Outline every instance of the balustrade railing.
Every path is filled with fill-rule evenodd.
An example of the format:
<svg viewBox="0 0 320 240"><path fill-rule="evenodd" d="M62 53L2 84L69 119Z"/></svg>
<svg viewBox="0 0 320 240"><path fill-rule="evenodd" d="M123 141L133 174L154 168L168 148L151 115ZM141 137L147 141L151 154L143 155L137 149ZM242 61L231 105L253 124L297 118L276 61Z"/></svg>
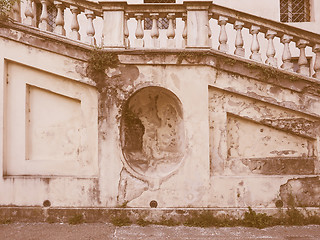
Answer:
<svg viewBox="0 0 320 240"><path fill-rule="evenodd" d="M128 4L124 2L114 2L106 1L94 2L82 0L61 0L57 1L49 0L25 0L20 8L19 3L13 6L13 17L15 21L63 36L92 45L100 44L105 48L131 48L138 49L145 48L156 49L160 48L169 49L199 48L210 49L217 49L224 53L246 58L288 71L293 71L306 76L311 76L320 79L320 35L278 22L219 6L209 1L186 1L182 4Z"/></svg>
<svg viewBox="0 0 320 240"><path fill-rule="evenodd" d="M32 27L36 27L43 31L49 31L59 35L65 36L71 39L81 41L92 45L96 45L96 31L94 23L93 24L95 18L101 18L100 24L101 26L103 22L101 17L102 13L101 7L97 3L81 0L66 0L62 1L46 0L26 0L24 1L16 2L13 8L13 19L16 21ZM81 35L80 32L80 27L81 29Z"/></svg>
<svg viewBox="0 0 320 240"><path fill-rule="evenodd" d="M219 49L223 51L228 48L228 44L234 44L227 41L228 37L228 33L225 27L227 23L233 25L236 31L235 42L234 40L235 50L234 54L243 57L245 56L245 51L250 51L250 57L249 58L255 61L262 62L262 54L264 55L265 63L268 65L290 71L295 71L294 60L292 57L292 52L295 52L298 58L295 62L297 66L296 72L306 76L312 76L316 78L320 78L320 44L320 35L313 33L278 22L237 11L220 6L212 4L209 11L212 13L212 18L219 22L220 28ZM243 28L248 29L251 36L250 49L243 49L244 43L242 32ZM306 54L307 49L309 56L313 55L313 69L309 69L312 64L309 63ZM261 45L266 46L265 51L261 53L260 48ZM276 37L280 40L277 45L279 47L275 47L275 41ZM281 59L281 61L275 58L277 54ZM291 44L295 42L296 48ZM282 47L282 53L278 52ZM278 45L281 41L282 46ZM223 23L221 24L221 19L223 19ZM260 36L264 34L264 38ZM245 40L249 40L248 36Z"/></svg>

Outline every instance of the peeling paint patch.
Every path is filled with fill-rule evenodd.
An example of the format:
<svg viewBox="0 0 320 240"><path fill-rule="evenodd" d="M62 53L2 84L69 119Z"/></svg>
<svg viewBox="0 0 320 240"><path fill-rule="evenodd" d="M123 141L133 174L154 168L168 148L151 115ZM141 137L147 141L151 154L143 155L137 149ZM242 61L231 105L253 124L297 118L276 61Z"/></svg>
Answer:
<svg viewBox="0 0 320 240"><path fill-rule="evenodd" d="M140 196L144 191L148 190L148 184L145 182L138 179L134 177L124 169L123 168L120 174L120 179L118 187L118 202L122 204L129 202L134 199Z"/></svg>
<svg viewBox="0 0 320 240"><path fill-rule="evenodd" d="M290 174L299 175L305 175L314 174L314 162L315 158L294 158L277 157L273 158L261 158L241 159L242 163L249 167L252 173L258 174L269 175L292 175Z"/></svg>
<svg viewBox="0 0 320 240"><path fill-rule="evenodd" d="M316 137L315 129L319 124L318 122L314 122L303 118L292 118L288 119L265 119L261 121L261 123L280 129L284 131L288 131L297 134L302 135L306 135L311 137L314 138Z"/></svg>
<svg viewBox="0 0 320 240"><path fill-rule="evenodd" d="M295 207L320 207L320 181L319 177L310 177L308 178L302 178L292 179L288 180L286 184L280 186L280 196L285 205Z"/></svg>

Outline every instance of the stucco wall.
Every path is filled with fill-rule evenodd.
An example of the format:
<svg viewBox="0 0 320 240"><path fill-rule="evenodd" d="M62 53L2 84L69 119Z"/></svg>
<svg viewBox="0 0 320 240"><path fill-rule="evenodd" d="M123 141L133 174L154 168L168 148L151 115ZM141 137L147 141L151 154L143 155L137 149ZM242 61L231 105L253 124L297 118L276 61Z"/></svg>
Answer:
<svg viewBox="0 0 320 240"><path fill-rule="evenodd" d="M150 207L150 201L156 201L158 207L275 207L275 202L280 200L285 202L295 179L307 189L309 180L319 185L319 87L316 82L305 78L297 78L294 74L270 69L246 60L232 58L212 51L210 56L196 53L192 58L186 54L137 52L133 54L123 52L119 54L121 65L107 70L106 77L96 89L94 81L86 76L85 51L75 44L71 54L70 45L64 44L65 52L55 47L57 43L51 42L51 51L46 51L47 41L33 42L31 35L12 30L7 38L0 38L1 123L0 205L41 206L48 199L53 207L114 207L125 204L129 207ZM300 199L302 193L294 187L293 192ZM312 197L320 197L316 191Z"/></svg>

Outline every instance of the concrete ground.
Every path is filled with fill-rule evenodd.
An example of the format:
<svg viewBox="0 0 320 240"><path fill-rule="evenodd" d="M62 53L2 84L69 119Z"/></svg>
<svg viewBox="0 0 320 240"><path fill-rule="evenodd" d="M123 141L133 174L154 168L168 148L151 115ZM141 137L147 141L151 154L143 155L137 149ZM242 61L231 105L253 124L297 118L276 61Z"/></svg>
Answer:
<svg viewBox="0 0 320 240"><path fill-rule="evenodd" d="M291 226L289 227L279 226L261 229L241 227L223 228L203 228L179 226L173 227L151 225L144 227L134 225L122 227L116 227L111 224L107 224L99 223L74 225L54 223L56 224L40 223L14 223L10 224L0 224L0 239L3 240L88 240L106 240L110 239L125 240L149 239L153 240L168 239L172 240L183 239L192 239L196 240L203 239L230 240L249 240L257 239L262 240L266 239L287 240L320 240L320 226L311 225L307 226Z"/></svg>

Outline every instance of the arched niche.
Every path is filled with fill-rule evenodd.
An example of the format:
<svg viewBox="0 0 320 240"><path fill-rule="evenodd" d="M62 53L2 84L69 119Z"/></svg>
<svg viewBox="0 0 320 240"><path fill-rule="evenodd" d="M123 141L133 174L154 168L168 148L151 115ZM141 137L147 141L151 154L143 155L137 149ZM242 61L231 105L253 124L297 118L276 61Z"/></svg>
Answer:
<svg viewBox="0 0 320 240"><path fill-rule="evenodd" d="M185 147L185 134L183 120L183 115L181 103L177 97L170 91L164 88L158 87L145 87L134 93L126 102L123 108L121 123L121 137L122 149L125 161L125 167L132 173L146 179L160 179L169 175L178 169L183 158Z"/></svg>

